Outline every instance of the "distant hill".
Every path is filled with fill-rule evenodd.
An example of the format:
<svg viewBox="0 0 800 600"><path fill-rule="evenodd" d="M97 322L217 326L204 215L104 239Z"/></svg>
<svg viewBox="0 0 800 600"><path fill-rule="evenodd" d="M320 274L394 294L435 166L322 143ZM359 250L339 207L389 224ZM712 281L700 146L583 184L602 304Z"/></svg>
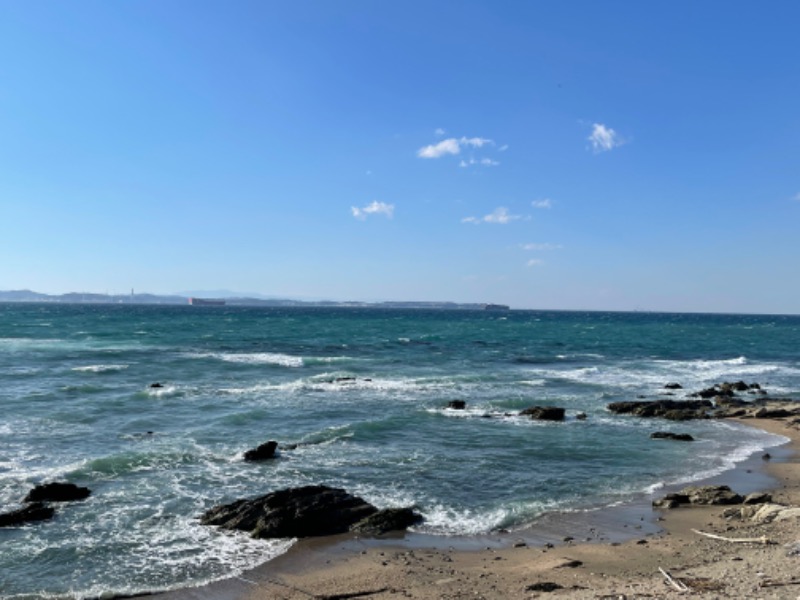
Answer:
<svg viewBox="0 0 800 600"><path fill-rule="evenodd" d="M224 299L226 306L318 307L349 307L411 309L437 309L470 310L497 309L497 307L508 308L502 305L469 303L413 301L362 302L358 301L307 301L288 299L262 297L235 297L209 294L185 295L126 294L106 294L73 292L55 295L44 294L28 290L12 290L8 291L0 291L0 302L26 302L88 304L141 304L164 305L188 305L190 297Z"/></svg>

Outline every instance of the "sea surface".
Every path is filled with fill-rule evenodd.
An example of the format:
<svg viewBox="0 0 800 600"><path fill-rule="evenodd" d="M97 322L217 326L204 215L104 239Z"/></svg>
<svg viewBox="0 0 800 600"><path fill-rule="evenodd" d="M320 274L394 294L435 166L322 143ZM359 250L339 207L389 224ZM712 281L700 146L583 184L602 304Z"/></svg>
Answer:
<svg viewBox="0 0 800 600"><path fill-rule="evenodd" d="M232 576L286 551L293 541L258 541L199 525L196 517L214 505L291 486L320 483L344 488L381 507L416 505L426 520L416 531L443 537L525 527L549 511L581 511L647 497L663 486L701 479L723 472L755 452L781 443L783 438L727 422L703 421L676 423L609 414L605 405L614 401L661 397L665 383L681 383L676 398L723 381L758 382L773 396L800 399L800 317L590 312L412 310L105 305L0 304L0 511L16 509L35 483L67 480L92 489L89 500L59 506L55 520L0 530L0 598L89 598L179 588ZM242 452L270 439L298 446L267 463L244 463ZM564 423L535 422L516 414L532 404L566 407ZM698 440L690 444L650 440L654 430L689 432ZM467 402L464 412L445 408L456 398Z"/></svg>

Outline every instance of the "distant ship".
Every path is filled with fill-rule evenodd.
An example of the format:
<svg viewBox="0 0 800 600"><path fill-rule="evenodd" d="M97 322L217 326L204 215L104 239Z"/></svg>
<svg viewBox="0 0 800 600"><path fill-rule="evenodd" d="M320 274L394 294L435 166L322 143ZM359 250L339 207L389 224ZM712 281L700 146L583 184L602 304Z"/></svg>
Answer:
<svg viewBox="0 0 800 600"><path fill-rule="evenodd" d="M188 300L189 304L195 306L223 306L226 304L225 300L219 299L207 299L190 297Z"/></svg>
<svg viewBox="0 0 800 600"><path fill-rule="evenodd" d="M484 310L497 311L507 311L511 309L508 305L496 304L484 304L483 307Z"/></svg>

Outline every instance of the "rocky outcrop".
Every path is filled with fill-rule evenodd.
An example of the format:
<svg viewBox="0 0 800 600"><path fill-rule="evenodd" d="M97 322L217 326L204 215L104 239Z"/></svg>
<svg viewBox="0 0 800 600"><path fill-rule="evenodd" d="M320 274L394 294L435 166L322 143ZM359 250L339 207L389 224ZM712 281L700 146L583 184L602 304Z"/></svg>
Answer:
<svg viewBox="0 0 800 600"><path fill-rule="evenodd" d="M353 525L350 529L351 531L364 534L379 535L393 531L402 531L422 521L422 517L411 508L390 508L381 510Z"/></svg>
<svg viewBox="0 0 800 600"><path fill-rule="evenodd" d="M748 505L741 507L733 507L724 511L723 516L727 518L735 518L760 524L791 519L796 519L800 518L800 508L787 506L770 502L760 504Z"/></svg>
<svg viewBox="0 0 800 600"><path fill-rule="evenodd" d="M244 460L250 462L260 461L275 458L275 453L278 446L277 442L272 440L258 446L257 448L248 450L244 453Z"/></svg>
<svg viewBox="0 0 800 600"><path fill-rule="evenodd" d="M609 411L618 414L629 414L645 418L659 417L674 420L682 420L706 418L706 412L713 407L713 403L708 400L657 400L653 401L627 401L610 403L607 407Z"/></svg>
<svg viewBox="0 0 800 600"><path fill-rule="evenodd" d="M655 439L665 439L679 441L694 441L694 437L689 434L684 433L680 433L666 432L660 431L651 433L650 438Z"/></svg>
<svg viewBox="0 0 800 600"><path fill-rule="evenodd" d="M668 494L660 499L654 500L652 504L656 508L675 508L682 505L726 505L739 504L743 502L744 498L740 495L734 492L727 486L722 485L718 486L708 485L706 486L689 486L677 493Z"/></svg>
<svg viewBox="0 0 800 600"><path fill-rule="evenodd" d="M447 408L457 410L464 410L466 407L466 402L463 400L452 400L448 402Z"/></svg>
<svg viewBox="0 0 800 600"><path fill-rule="evenodd" d="M26 523L46 520L50 519L54 516L55 511L52 507L40 502L34 502L18 510L0 514L0 527L5 527L18 526Z"/></svg>
<svg viewBox="0 0 800 600"><path fill-rule="evenodd" d="M88 498L92 492L88 488L84 487L80 487L71 483L54 482L52 483L38 485L24 498L23 502L62 502L82 500Z"/></svg>
<svg viewBox="0 0 800 600"><path fill-rule="evenodd" d="M678 383L668 383L664 385L664 389L675 390L679 389L683 389L682 385Z"/></svg>
<svg viewBox="0 0 800 600"><path fill-rule="evenodd" d="M532 419L536 420L559 421L563 421L565 417L565 409L560 407L545 407L533 406L523 410L518 414L521 416L528 416Z"/></svg>
<svg viewBox="0 0 800 600"><path fill-rule="evenodd" d="M249 532L254 538L303 538L338 534L353 530L357 524L362 523L363 531L384 531L378 524L383 523L387 526L406 523L407 513L397 514L381 511L364 500L341 489L324 486L305 486L277 491L254 499L242 500L216 507L206 512L201 518L201 524ZM374 516L376 521L363 521ZM380 511L386 513L379 518Z"/></svg>

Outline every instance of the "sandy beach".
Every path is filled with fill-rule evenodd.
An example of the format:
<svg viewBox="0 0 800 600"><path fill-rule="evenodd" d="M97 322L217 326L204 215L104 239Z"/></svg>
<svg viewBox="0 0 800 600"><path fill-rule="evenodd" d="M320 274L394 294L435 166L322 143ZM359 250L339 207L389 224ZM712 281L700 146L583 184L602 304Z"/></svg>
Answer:
<svg viewBox="0 0 800 600"><path fill-rule="evenodd" d="M800 519L796 517L761 524L739 516L723 516L726 506L690 506L661 511L639 504L588 516L587 520L557 517L530 530L467 539L427 538L410 534L393 539L367 540L348 536L301 541L282 556L238 578L204 587L158 595L163 600L226 598L233 600L370 598L376 600L407 598L477 599L532 598L603 598L607 599L664 598L691 595L709 598L800 598ZM774 503L793 507L800 506L800 460L798 456L799 426L779 419L746 419L743 423L791 438L791 442L772 451L769 461L756 455L735 470L706 483L727 483L737 492L771 491ZM719 536L726 539L715 539L696 532Z"/></svg>

